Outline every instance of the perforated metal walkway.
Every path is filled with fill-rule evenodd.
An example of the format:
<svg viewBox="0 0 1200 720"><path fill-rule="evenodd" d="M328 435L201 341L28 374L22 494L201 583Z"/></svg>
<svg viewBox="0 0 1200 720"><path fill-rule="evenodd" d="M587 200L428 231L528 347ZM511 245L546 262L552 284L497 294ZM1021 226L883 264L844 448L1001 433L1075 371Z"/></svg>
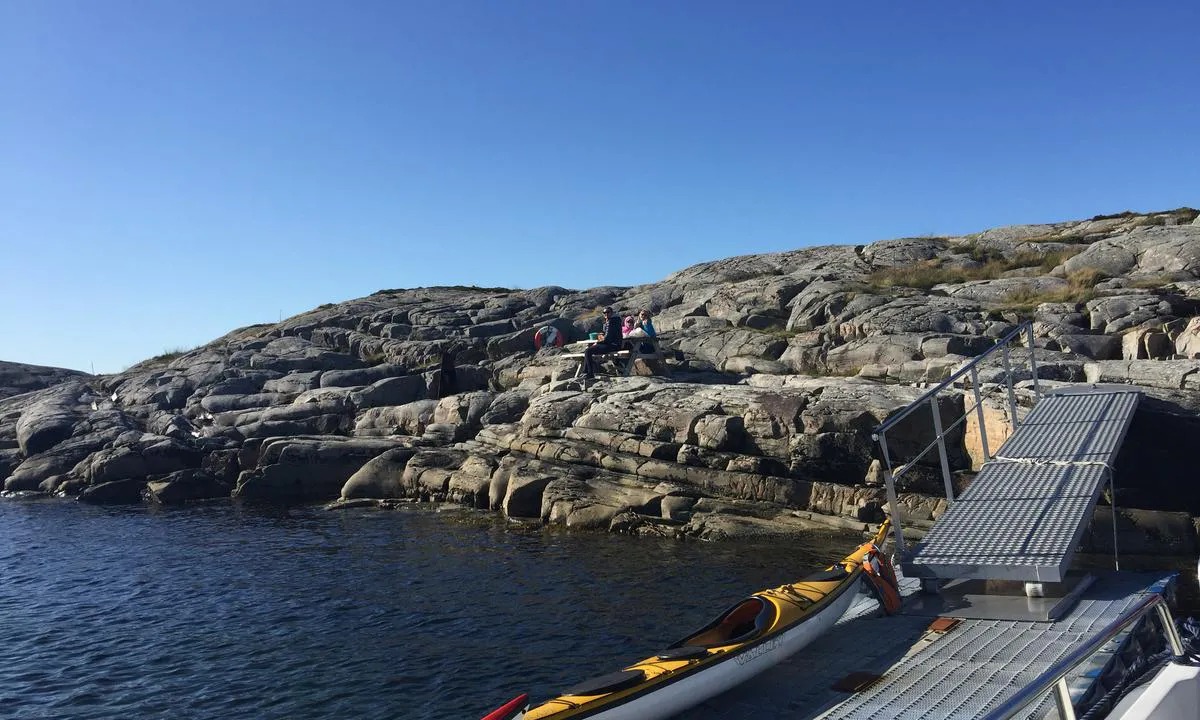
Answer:
<svg viewBox="0 0 1200 720"><path fill-rule="evenodd" d="M933 616L904 613L889 617L879 616L873 598L855 605L836 626L789 660L736 688L678 716L678 720L739 720L762 717L802 720L935 720L980 718L1001 704L1055 663L1134 607L1147 592L1162 592L1171 574L1143 573L1118 573L1102 575L1063 619L1052 623L1009 620L965 620L945 634L929 630ZM883 676L879 681L861 692L851 693L832 689L839 680L856 671ZM1091 677L1109 656L1100 656L1071 674L1072 696L1084 694ZM1054 705L1049 696L1023 716L1041 719Z"/></svg>
<svg viewBox="0 0 1200 720"><path fill-rule="evenodd" d="M924 539L902 563L906 574L920 577L1001 579L1056 582L1061 581L1102 491L1134 413L1140 394L1135 388L1062 393L1043 396L1017 431L982 468L965 492L939 518Z"/></svg>

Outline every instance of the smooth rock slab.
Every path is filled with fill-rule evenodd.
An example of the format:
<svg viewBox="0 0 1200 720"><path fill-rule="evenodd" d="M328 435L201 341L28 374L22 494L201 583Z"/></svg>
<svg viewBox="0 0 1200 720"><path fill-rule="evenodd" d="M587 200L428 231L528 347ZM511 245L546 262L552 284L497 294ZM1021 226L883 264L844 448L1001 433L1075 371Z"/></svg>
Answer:
<svg viewBox="0 0 1200 720"><path fill-rule="evenodd" d="M1200 360L1155 361L1151 360L1113 361L1088 362L1085 366L1087 383L1125 383L1167 389L1183 389L1187 387L1189 378L1194 378L1200 371Z"/></svg>
<svg viewBox="0 0 1200 720"><path fill-rule="evenodd" d="M16 434L21 452L27 457L44 452L71 436L76 422L80 419L81 415L78 398L88 390L82 383L74 382L66 386L49 391L22 412L16 426Z"/></svg>
<svg viewBox="0 0 1200 720"><path fill-rule="evenodd" d="M350 477L341 490L340 497L344 500L360 498L399 498L405 496L405 489L402 480L408 462L417 452L416 448L398 447L387 451L369 461Z"/></svg>
<svg viewBox="0 0 1200 720"><path fill-rule="evenodd" d="M125 479L103 483L85 488L78 496L78 501L93 504L136 504L142 502L142 493L146 486L146 481L142 479Z"/></svg>
<svg viewBox="0 0 1200 720"><path fill-rule="evenodd" d="M326 501L337 498L346 482L370 460L399 445L396 441L378 439L331 437L314 438L273 438L263 443L259 453L258 467L241 472L233 496L245 499L287 502Z"/></svg>
<svg viewBox="0 0 1200 720"><path fill-rule="evenodd" d="M179 504L192 501L230 497L232 486L205 470L187 469L168 474L160 479L147 483L147 499L162 504Z"/></svg>

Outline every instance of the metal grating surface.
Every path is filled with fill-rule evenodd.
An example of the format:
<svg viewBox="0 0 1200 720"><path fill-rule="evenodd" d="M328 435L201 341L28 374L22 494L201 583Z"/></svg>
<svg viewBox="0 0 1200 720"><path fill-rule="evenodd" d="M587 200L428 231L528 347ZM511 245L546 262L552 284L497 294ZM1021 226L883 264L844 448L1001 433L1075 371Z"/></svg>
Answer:
<svg viewBox="0 0 1200 720"><path fill-rule="evenodd" d="M930 718L973 718L985 715L1093 635L1133 607L1141 597L1141 593L1112 600L1085 600L1065 621L1051 625L1016 621L967 621L941 641L893 668L880 683L848 700L824 717L851 720L886 717L907 720ZM1048 698L1029 712L1029 717L1040 717L1052 704Z"/></svg>
<svg viewBox="0 0 1200 720"><path fill-rule="evenodd" d="M926 634L931 618L911 615L884 617L852 610L835 627L796 656L752 680L681 715L677 719L732 720L753 717L771 717L826 720L899 718L906 720L980 717L1011 696L1064 656L1133 607L1148 589L1164 580L1157 574L1125 573L1107 575L1093 585L1065 618L1053 623L1012 621L966 620L946 634ZM884 676L877 684L855 695L830 689L836 681L852 672L873 672ZM1031 707L1028 717L1041 718L1054 703L1048 696L1039 706Z"/></svg>
<svg viewBox="0 0 1200 720"><path fill-rule="evenodd" d="M1059 582L1084 530L1133 415L1139 396L1136 391L1050 395L1040 401L1017 431L981 470L969 487L938 520L904 565L913 573L947 578L964 577Z"/></svg>

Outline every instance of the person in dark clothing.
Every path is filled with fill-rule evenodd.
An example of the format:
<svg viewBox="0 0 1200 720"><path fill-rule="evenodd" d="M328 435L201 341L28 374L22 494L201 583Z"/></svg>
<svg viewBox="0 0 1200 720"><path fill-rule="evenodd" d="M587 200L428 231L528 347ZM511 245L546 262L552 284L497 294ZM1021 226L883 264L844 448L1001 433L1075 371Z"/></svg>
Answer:
<svg viewBox="0 0 1200 720"><path fill-rule="evenodd" d="M604 320L605 328L598 341L584 350L584 377L590 379L594 377L595 364L594 355L620 351L622 342L622 321L619 315L615 314L611 307L605 307L602 312Z"/></svg>
<svg viewBox="0 0 1200 720"><path fill-rule="evenodd" d="M456 351L450 349L443 352L441 356L438 376L434 394L436 398L443 398L451 396L457 392L457 381L455 364L456 356Z"/></svg>

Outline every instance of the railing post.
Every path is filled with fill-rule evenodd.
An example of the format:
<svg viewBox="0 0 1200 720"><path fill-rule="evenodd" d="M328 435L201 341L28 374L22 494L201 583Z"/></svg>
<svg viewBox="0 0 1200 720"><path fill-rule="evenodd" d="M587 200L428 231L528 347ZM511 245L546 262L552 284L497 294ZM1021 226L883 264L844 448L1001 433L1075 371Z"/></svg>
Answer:
<svg viewBox="0 0 1200 720"><path fill-rule="evenodd" d="M980 438L985 462L991 459L985 423L985 419L982 404L982 397L979 387L978 372L976 366L972 365L970 370L973 394L975 402L975 408L979 425Z"/></svg>
<svg viewBox="0 0 1200 720"><path fill-rule="evenodd" d="M1055 698L1060 720L1075 720L1076 718L1072 701L1070 697L1068 685L1065 677L1059 679L1055 686Z"/></svg>
<svg viewBox="0 0 1200 720"><path fill-rule="evenodd" d="M1035 355L1034 334L1032 322L1029 322L1026 327L1027 333L1029 357L1035 399L1041 399L1040 391L1038 383L1038 375Z"/></svg>
<svg viewBox="0 0 1200 720"><path fill-rule="evenodd" d="M907 553L901 525L899 506L892 469L892 465L886 439L886 434L882 432L876 436L882 450L885 466L885 483L889 506L892 528L895 539L897 553L902 560L906 557Z"/></svg>
<svg viewBox="0 0 1200 720"><path fill-rule="evenodd" d="M1156 605L1159 619L1173 654L1176 658L1184 655L1185 649L1168 607L1165 601L1161 600Z"/></svg>
<svg viewBox="0 0 1200 720"><path fill-rule="evenodd" d="M940 458L946 496L948 503L952 503L954 499L953 494L953 487L942 425L936 396L932 396L929 400L933 417L933 421Z"/></svg>
<svg viewBox="0 0 1200 720"><path fill-rule="evenodd" d="M1011 366L1009 349L1006 343L1002 353L1006 379L1006 385L1012 421L1012 427L1015 435L1018 425L1017 408L1013 384L1013 374Z"/></svg>
<svg viewBox="0 0 1200 720"><path fill-rule="evenodd" d="M1115 491L1115 479L1111 468L1105 470L1109 477L1110 506L1112 517L1112 524L1114 551L1114 569L1119 571L1118 531L1117 530L1117 511Z"/></svg>

